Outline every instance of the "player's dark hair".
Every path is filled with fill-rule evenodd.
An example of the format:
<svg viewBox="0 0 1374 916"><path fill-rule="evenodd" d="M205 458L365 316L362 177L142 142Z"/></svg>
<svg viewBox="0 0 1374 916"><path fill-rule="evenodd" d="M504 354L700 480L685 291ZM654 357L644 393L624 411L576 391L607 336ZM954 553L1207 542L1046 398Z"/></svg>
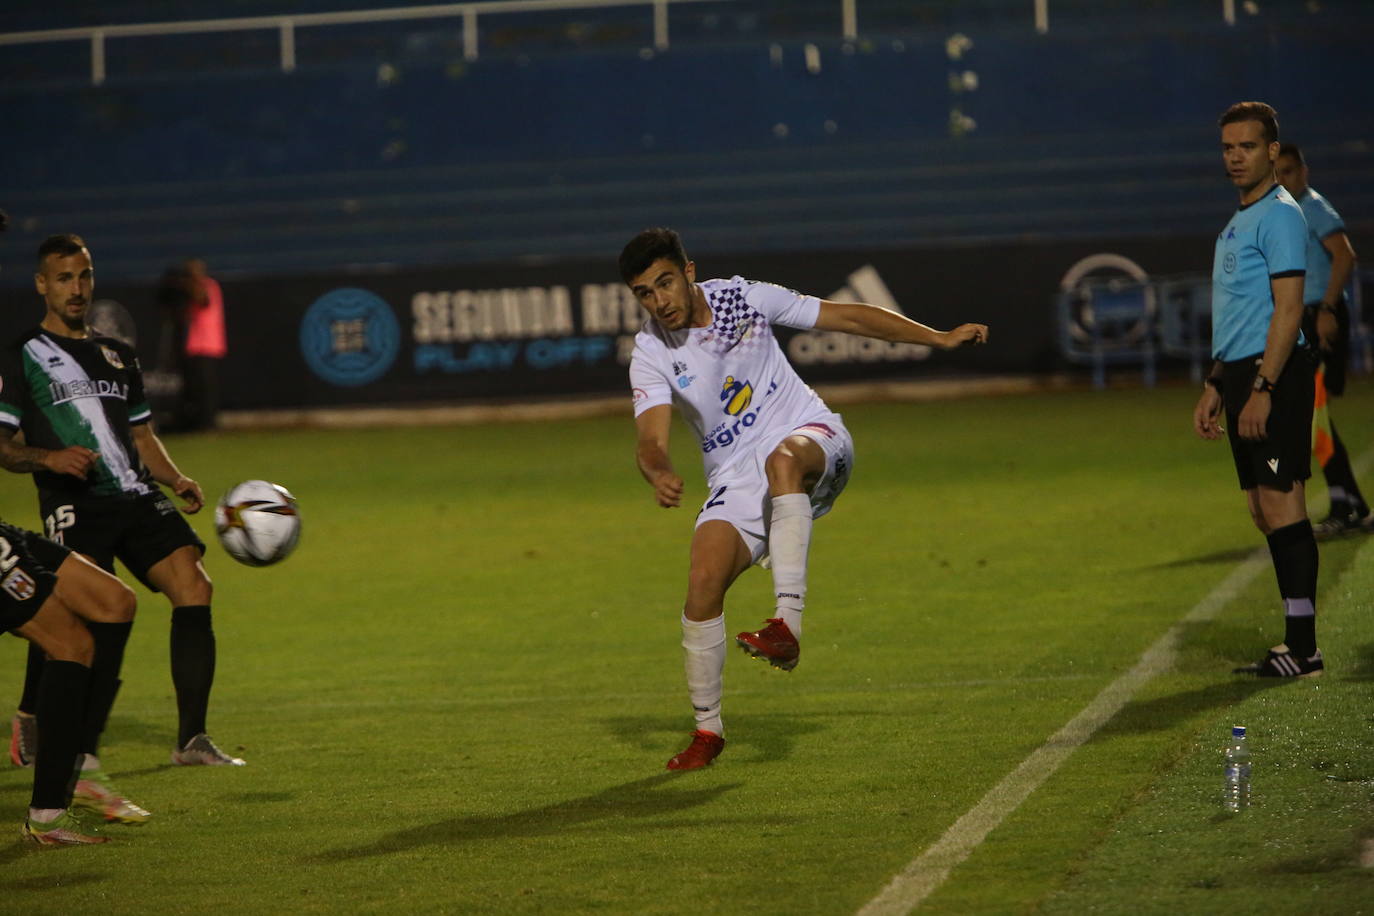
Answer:
<svg viewBox="0 0 1374 916"><path fill-rule="evenodd" d="M1279 129L1276 110L1266 103L1254 101L1236 103L1228 108L1219 118L1218 126L1224 126L1231 123L1253 121L1260 123L1265 143L1273 143L1279 140Z"/></svg>
<svg viewBox="0 0 1374 916"><path fill-rule="evenodd" d="M1301 150L1296 144L1288 143L1280 145L1279 154L1280 157L1286 156L1291 157L1301 166L1306 166L1305 159Z"/></svg>
<svg viewBox="0 0 1374 916"><path fill-rule="evenodd" d="M67 257L78 253L86 248L86 244L80 236L69 233L48 236L40 245L37 252L37 267L40 272L43 270L46 258L55 254L61 257Z"/></svg>
<svg viewBox="0 0 1374 916"><path fill-rule="evenodd" d="M675 230L660 227L645 230L633 238L623 249L619 258L619 269L622 279L628 284L636 277L642 274L657 260L666 258L685 271L688 259L680 237Z"/></svg>

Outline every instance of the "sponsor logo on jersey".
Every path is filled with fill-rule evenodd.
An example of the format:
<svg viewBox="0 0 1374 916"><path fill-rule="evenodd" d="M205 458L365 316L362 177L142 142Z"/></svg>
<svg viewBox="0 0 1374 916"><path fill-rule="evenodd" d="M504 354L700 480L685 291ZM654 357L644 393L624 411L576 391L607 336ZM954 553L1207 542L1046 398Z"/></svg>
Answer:
<svg viewBox="0 0 1374 916"><path fill-rule="evenodd" d="M118 353L105 345L100 345L99 348L106 361L113 367L117 369L122 369L126 368Z"/></svg>
<svg viewBox="0 0 1374 916"><path fill-rule="evenodd" d="M748 380L737 380L732 376L727 376L722 386L720 397L725 413L734 416L738 416L749 407L752 399L753 390L752 386Z"/></svg>
<svg viewBox="0 0 1374 916"><path fill-rule="evenodd" d="M734 444L746 429L754 425L767 403L767 398L778 389L777 381L772 381L762 396L759 404L751 409L738 414L735 419L721 424L703 438L701 444L703 453L711 452L717 448L726 448ZM727 378L727 387L733 380Z"/></svg>
<svg viewBox="0 0 1374 916"><path fill-rule="evenodd" d="M68 381L50 381L49 388L52 404L56 405L87 397L111 398L127 400L128 385L115 381L100 379L75 379Z"/></svg>
<svg viewBox="0 0 1374 916"><path fill-rule="evenodd" d="M33 597L36 592L36 584L33 578L20 568L15 568L8 573L0 583L0 589L17 601L24 601Z"/></svg>

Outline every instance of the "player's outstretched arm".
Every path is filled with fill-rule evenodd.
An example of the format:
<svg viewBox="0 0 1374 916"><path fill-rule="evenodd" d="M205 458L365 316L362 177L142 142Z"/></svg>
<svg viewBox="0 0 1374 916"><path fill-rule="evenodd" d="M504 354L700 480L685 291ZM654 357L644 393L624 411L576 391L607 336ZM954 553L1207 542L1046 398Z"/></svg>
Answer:
<svg viewBox="0 0 1374 916"><path fill-rule="evenodd" d="M667 405L657 405L642 412L636 419L637 439L636 456L637 464L641 473L654 490L655 499L662 508L674 508L680 505L685 482L674 470L668 451L669 436L671 425L671 407Z"/></svg>
<svg viewBox="0 0 1374 916"><path fill-rule="evenodd" d="M948 350L970 345L987 343L989 333L987 325L975 323L962 324L950 331L938 331L894 312L874 306L860 303L841 303L823 300L815 327L819 330L836 331L888 341L918 344Z"/></svg>
<svg viewBox="0 0 1374 916"><path fill-rule="evenodd" d="M15 430L0 428L0 466L15 473L29 473L46 470L62 474L67 474L84 479L95 464L98 453L86 447L73 445L59 450L50 450L24 445L14 440Z"/></svg>
<svg viewBox="0 0 1374 916"><path fill-rule="evenodd" d="M203 494L197 482L181 473L170 457L165 447L148 422L132 426L133 441L142 461L157 482L167 486L185 503L180 509L187 514L193 514L205 505Z"/></svg>

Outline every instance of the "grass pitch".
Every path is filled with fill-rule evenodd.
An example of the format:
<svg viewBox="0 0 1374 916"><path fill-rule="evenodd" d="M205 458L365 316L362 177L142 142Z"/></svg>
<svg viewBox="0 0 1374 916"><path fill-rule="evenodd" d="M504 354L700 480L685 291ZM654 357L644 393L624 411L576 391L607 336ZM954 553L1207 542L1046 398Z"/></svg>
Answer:
<svg viewBox="0 0 1374 916"><path fill-rule="evenodd" d="M300 497L306 530L298 553L277 568L241 568L214 545L207 515L194 522L209 543L220 656L210 731L250 765L234 771L172 768L167 761L176 722L166 658L167 604L144 593L102 759L123 790L156 815L144 828L105 827L115 841L101 847L32 851L17 840L31 782L28 771L0 770L0 812L14 839L0 845L0 898L11 912L188 912L223 906L241 912L665 913L853 913L1099 693L1257 547L1224 446L1191 437L1191 387L846 407L859 452L850 488L816 529L802 665L787 675L735 653L726 664L726 752L710 769L677 775L662 769L692 728L677 641L692 510L660 511L634 469L632 423L626 418L483 427L215 434L168 439L175 458L213 496L242 479L267 477ZM1150 683L980 844L921 907L929 912L1201 912L1262 906L1270 912L1374 910L1374 869L1359 865L1371 838L1374 538L1350 538L1323 546L1319 630L1330 670L1321 680L1265 688L1227 674L1281 638L1281 613L1270 573L1261 574L1213 620L1186 631L1179 664ZM1235 818L1219 815L1220 749L1233 720L1251 727L1257 807ZM1333 410L1356 457L1374 448L1374 396L1361 384ZM729 632L752 628L769 614L767 573L749 571L726 606ZM16 476L0 495L0 516L36 527L32 485ZM705 495L688 435L679 427L674 454L697 499ZM24 644L0 639L0 662L17 700ZM1326 507L1319 481L1310 490L1315 515Z"/></svg>

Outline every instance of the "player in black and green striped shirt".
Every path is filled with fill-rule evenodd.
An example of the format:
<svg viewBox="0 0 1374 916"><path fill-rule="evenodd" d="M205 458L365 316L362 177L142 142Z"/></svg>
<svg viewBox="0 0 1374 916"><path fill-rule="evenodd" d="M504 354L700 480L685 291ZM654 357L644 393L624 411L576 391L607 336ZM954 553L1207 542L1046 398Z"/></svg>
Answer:
<svg viewBox="0 0 1374 916"><path fill-rule="evenodd" d="M223 753L207 738L205 724L216 656L210 609L212 587L201 561L205 547L157 484L168 486L184 503L182 512L196 513L204 502L199 484L179 471L151 426L140 366L132 348L119 341L94 334L85 324L95 277L90 253L78 235L50 236L39 248L35 285L47 308L40 325L0 352L0 466L33 473L47 536L93 559L100 567L113 572L115 558L151 590L164 592L172 604L171 661L179 715L179 732L171 760L179 764L242 765L242 761ZM118 672L128 631L97 644L97 669L106 664ZM40 653L31 652L29 674L19 713L30 710L41 665ZM97 766L96 747L105 717L98 717L84 737L87 766ZM99 700L106 713L114 698L113 690ZM12 439L22 429L25 446Z"/></svg>

